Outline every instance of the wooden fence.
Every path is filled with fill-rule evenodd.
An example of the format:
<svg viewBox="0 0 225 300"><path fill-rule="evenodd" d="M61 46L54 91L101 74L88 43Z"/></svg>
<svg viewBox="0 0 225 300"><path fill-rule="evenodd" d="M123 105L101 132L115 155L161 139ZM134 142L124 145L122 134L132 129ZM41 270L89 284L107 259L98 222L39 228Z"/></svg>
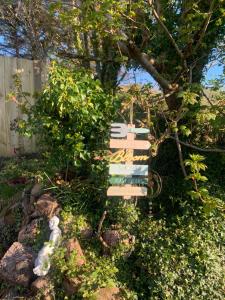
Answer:
<svg viewBox="0 0 225 300"><path fill-rule="evenodd" d="M0 156L14 156L18 154L31 153L35 152L36 150L35 138L28 139L20 135L15 131L11 129L11 125L16 118L26 118L22 114L16 102L8 100L8 95L15 91L15 82L14 75L17 74L21 82L23 92L29 93L28 99L30 103L34 104L34 99L32 96L36 92L40 90L42 85L45 80L46 70L43 63L36 61L0 56Z"/></svg>

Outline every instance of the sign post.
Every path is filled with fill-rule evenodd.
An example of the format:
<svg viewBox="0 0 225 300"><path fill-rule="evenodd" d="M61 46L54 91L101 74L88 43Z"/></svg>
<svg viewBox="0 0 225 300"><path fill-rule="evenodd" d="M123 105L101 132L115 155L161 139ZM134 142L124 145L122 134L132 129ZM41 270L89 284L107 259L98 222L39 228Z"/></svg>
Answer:
<svg viewBox="0 0 225 300"><path fill-rule="evenodd" d="M109 170L109 174L112 176L109 181L112 185L107 189L107 195L111 197L117 196L122 197L125 199L130 199L133 197L147 196L147 187L146 187L148 180L148 165L134 164L132 163L134 162L146 160L149 157L145 156L134 156L134 150L148 150L150 147L150 143L146 140L136 140L136 135L144 134L149 133L149 130L145 128L135 128L135 125L130 124L116 123L111 123L111 130L110 149L117 149L117 151L114 155L112 152L112 157L116 157L120 163L110 163ZM120 156L121 161L117 156L117 152L118 153L123 155ZM121 159L124 158L124 161Z"/></svg>

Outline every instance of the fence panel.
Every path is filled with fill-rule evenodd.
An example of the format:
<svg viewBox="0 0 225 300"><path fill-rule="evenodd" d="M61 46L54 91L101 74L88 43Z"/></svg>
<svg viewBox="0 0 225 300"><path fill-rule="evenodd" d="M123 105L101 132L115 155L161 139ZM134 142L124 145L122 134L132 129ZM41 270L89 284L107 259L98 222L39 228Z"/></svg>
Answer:
<svg viewBox="0 0 225 300"><path fill-rule="evenodd" d="M14 156L18 154L31 153L38 151L36 150L35 136L29 139L20 135L10 128L13 121L17 118L26 118L22 114L17 104L15 102L7 100L7 95L15 90L13 75L18 74L21 81L23 91L31 95L26 97L32 105L35 101L33 95L40 90L46 78L46 65L37 61L0 56L0 156Z"/></svg>

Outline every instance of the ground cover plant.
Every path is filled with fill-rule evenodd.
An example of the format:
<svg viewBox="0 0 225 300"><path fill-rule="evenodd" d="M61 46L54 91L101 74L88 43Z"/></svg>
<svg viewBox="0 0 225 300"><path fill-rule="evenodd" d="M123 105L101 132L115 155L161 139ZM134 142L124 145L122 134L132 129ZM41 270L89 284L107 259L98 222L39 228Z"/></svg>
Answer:
<svg viewBox="0 0 225 300"><path fill-rule="evenodd" d="M1 19L5 29L4 42L17 57L51 58L48 79L32 107L28 104L18 76L15 77L15 88L9 99L16 100L26 119L17 121L17 131L27 136L36 135L38 142L38 158L17 158L3 161L1 165L0 188L3 221L9 222L1 234L3 256L8 247L16 240L24 217L23 198L20 193L38 182L42 184L44 193L56 200L62 233L60 244L51 257L51 267L45 287L32 294L31 283L25 291L15 283L19 296L24 298L87 299L151 299L192 300L224 299L225 195L224 175L225 159L225 127L224 76L208 83L205 79L205 71L210 63L224 64L224 1L219 0L207 1L86 1L78 2L56 1L52 2L40 0L0 4ZM108 163L101 158L108 150L110 122L115 121L129 123L132 119L137 127L149 128L150 134L148 198L127 200L106 198L108 182ZM120 82L127 72L135 69L145 70L151 75L152 81L146 85L133 84L127 87L121 87ZM26 240L22 242L37 252L46 239L47 218L43 218L37 235L31 244ZM20 44L26 49L21 52L18 48L18 36ZM6 287L4 282L0 290L4 294ZM36 32L33 37L28 36L27 32ZM153 79L158 89L153 88ZM12 231L10 221L14 224Z"/></svg>

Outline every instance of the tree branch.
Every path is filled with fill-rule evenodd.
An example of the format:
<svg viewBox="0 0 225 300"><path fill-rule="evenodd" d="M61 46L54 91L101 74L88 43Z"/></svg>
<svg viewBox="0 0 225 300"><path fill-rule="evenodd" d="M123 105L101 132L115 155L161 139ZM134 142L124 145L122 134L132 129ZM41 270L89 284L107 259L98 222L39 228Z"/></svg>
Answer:
<svg viewBox="0 0 225 300"><path fill-rule="evenodd" d="M179 137L177 132L175 132L175 138L178 151L179 156L180 164L184 177L187 177L187 174L184 163L182 151L181 144L179 140Z"/></svg>
<svg viewBox="0 0 225 300"><path fill-rule="evenodd" d="M160 74L158 72L154 66L151 62L149 56L146 54L141 52L139 48L133 43L131 42L128 44L122 41L118 42L118 44L121 53L139 62L142 67L147 71L148 71L151 76L156 80L163 89L168 91L173 89L171 84Z"/></svg>
<svg viewBox="0 0 225 300"><path fill-rule="evenodd" d="M107 59L104 60L103 58L92 55L88 55L90 56L80 54L70 53L66 51L58 51L58 53L57 53L60 57L64 57L72 59L79 59L89 61L103 62L101 61L108 62L113 62L113 60Z"/></svg>
<svg viewBox="0 0 225 300"><path fill-rule="evenodd" d="M173 37L165 25L160 18L157 12L154 7L152 2L153 2L152 0L148 0L150 7L152 7L153 14L157 21L164 31L169 39L176 50L178 55L179 55L182 60L184 60L184 56Z"/></svg>
<svg viewBox="0 0 225 300"><path fill-rule="evenodd" d="M203 89L202 92L203 96L204 96L211 106L215 108L215 106L217 110L225 117L225 113L218 107L213 104L207 95L204 91Z"/></svg>
<svg viewBox="0 0 225 300"><path fill-rule="evenodd" d="M195 53L197 49L198 49L201 44L204 37L210 21L213 11L213 9L215 5L215 0L212 0L210 4L210 6L209 10L208 15L205 21L202 30L201 28L201 33L195 48L194 51Z"/></svg>
<svg viewBox="0 0 225 300"><path fill-rule="evenodd" d="M102 215L101 219L100 219L98 227L97 236L100 242L102 243L103 247L108 248L109 248L109 246L103 239L101 235L101 232L102 226L107 214L107 211L105 210Z"/></svg>
<svg viewBox="0 0 225 300"><path fill-rule="evenodd" d="M187 143L179 140L179 143L190 148L200 151L205 152L212 152L221 153L225 153L225 149L213 148L203 148ZM170 136L168 137L174 140L176 140L176 138L172 136Z"/></svg>

